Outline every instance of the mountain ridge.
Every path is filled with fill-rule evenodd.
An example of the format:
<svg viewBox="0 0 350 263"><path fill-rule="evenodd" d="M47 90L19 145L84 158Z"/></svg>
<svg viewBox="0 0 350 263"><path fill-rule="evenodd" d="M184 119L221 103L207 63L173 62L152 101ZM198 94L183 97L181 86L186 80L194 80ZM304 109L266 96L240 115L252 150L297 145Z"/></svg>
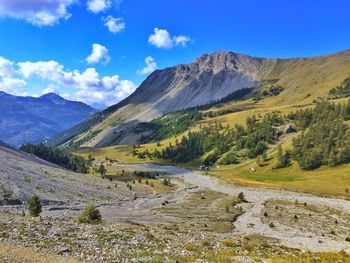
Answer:
<svg viewBox="0 0 350 263"><path fill-rule="evenodd" d="M86 119L87 117L96 112L96 110L87 105L80 102L68 101L56 94L50 93L37 98L28 96L26 97L16 96L3 92L0 95L0 108L2 112L0 119L0 139L13 146L17 147L24 143L34 143L54 135L61 131L69 128Z"/></svg>
<svg viewBox="0 0 350 263"><path fill-rule="evenodd" d="M238 54L230 51L220 51L209 54L204 54L191 63L178 65L155 71L146 78L135 92L124 100L104 110L98 121L75 134L70 134L76 144L89 147L96 147L118 144L134 144L141 135L127 134L129 130L140 122L147 122L166 113L204 105L221 99L238 90L249 88L258 92L269 87L280 87L280 94L270 97L264 98L263 102L267 105L285 105L310 103L319 97L327 94L328 90L338 84L344 79L350 75L350 51L349 49L332 54L307 58L258 58L247 55Z"/></svg>

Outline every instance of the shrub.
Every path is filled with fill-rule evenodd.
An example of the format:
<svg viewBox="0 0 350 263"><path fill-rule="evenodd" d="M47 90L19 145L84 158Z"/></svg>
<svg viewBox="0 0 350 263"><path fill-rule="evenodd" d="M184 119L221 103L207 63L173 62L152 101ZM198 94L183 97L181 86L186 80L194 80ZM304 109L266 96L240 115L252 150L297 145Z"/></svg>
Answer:
<svg viewBox="0 0 350 263"><path fill-rule="evenodd" d="M34 195L29 202L28 207L29 212L30 216L34 217L38 217L42 211L42 208L39 197L35 195Z"/></svg>
<svg viewBox="0 0 350 263"><path fill-rule="evenodd" d="M246 198L245 197L243 192L241 192L238 194L238 198L240 202L247 202Z"/></svg>
<svg viewBox="0 0 350 263"><path fill-rule="evenodd" d="M235 245L234 240L228 239L226 239L222 241L223 245L226 247L234 247Z"/></svg>
<svg viewBox="0 0 350 263"><path fill-rule="evenodd" d="M92 204L88 204L85 208L83 212L79 215L78 220L79 223L92 224L96 224L101 222L102 218L99 209Z"/></svg>
<svg viewBox="0 0 350 263"><path fill-rule="evenodd" d="M170 186L171 184L170 179L164 178L163 183L165 186Z"/></svg>
<svg viewBox="0 0 350 263"><path fill-rule="evenodd" d="M100 177L104 177L107 171L103 164L101 164L98 169L98 173L102 176Z"/></svg>

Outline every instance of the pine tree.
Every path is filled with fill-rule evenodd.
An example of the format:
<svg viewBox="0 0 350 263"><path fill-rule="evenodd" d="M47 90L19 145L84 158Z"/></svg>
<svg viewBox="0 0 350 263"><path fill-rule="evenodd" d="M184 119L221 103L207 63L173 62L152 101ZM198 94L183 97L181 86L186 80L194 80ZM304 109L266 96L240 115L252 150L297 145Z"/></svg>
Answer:
<svg viewBox="0 0 350 263"><path fill-rule="evenodd" d="M28 207L29 212L30 216L34 217L38 217L42 211L42 206L40 202L40 200L38 196L34 195L29 202Z"/></svg>
<svg viewBox="0 0 350 263"><path fill-rule="evenodd" d="M336 155L333 148L330 151L330 153L328 159L328 165L332 167L336 166L337 162L336 157Z"/></svg>
<svg viewBox="0 0 350 263"><path fill-rule="evenodd" d="M83 212L79 215L78 220L79 223L92 224L92 223L95 224L100 223L102 219L99 209L92 204L90 204L86 206Z"/></svg>
<svg viewBox="0 0 350 263"><path fill-rule="evenodd" d="M276 163L275 168L280 169L280 168L284 168L290 166L291 162L291 152L287 150L285 154L283 154L283 150L281 144L279 144L278 147L278 154L277 165Z"/></svg>
<svg viewBox="0 0 350 263"><path fill-rule="evenodd" d="M104 177L107 171L103 164L101 164L98 169L98 173L102 176L100 177Z"/></svg>

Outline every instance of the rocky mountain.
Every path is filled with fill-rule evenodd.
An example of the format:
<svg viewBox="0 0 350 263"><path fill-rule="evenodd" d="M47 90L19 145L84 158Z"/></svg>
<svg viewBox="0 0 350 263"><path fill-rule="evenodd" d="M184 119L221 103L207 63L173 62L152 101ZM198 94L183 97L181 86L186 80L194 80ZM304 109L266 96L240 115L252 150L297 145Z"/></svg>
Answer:
<svg viewBox="0 0 350 263"><path fill-rule="evenodd" d="M46 94L38 98L32 97L23 97L10 95L4 92L0 92L0 139L9 144L17 147L24 143L32 142L36 142L52 136L81 122L91 115L97 111L84 103L66 100L56 94L52 93Z"/></svg>
<svg viewBox="0 0 350 263"><path fill-rule="evenodd" d="M52 144L60 144L68 142L75 146L105 146L117 144L131 144L136 142L141 135L132 132L132 127L141 122L146 122L170 112L203 105L226 98L236 91L248 88L254 95L265 94L273 94L264 100L265 106L274 105L308 104L318 97L325 96L331 88L338 84L350 75L350 49L342 52L324 56L305 58L277 59L273 58L259 58L223 51L202 55L192 63L180 65L153 72L139 87L134 93L121 102L96 115L88 121L60 134L52 140Z"/></svg>

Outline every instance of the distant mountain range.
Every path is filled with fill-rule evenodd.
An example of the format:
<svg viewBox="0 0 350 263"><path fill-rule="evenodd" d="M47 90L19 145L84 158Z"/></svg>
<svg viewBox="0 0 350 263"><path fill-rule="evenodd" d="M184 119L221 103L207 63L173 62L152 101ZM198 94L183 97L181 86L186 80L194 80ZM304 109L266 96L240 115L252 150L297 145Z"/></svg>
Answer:
<svg viewBox="0 0 350 263"><path fill-rule="evenodd" d="M0 91L0 139L10 145L17 147L25 143L35 143L50 137L83 121L91 115L98 111L82 102L70 101L65 99L54 93L49 93L37 98L33 97L24 97L11 95Z"/></svg>

